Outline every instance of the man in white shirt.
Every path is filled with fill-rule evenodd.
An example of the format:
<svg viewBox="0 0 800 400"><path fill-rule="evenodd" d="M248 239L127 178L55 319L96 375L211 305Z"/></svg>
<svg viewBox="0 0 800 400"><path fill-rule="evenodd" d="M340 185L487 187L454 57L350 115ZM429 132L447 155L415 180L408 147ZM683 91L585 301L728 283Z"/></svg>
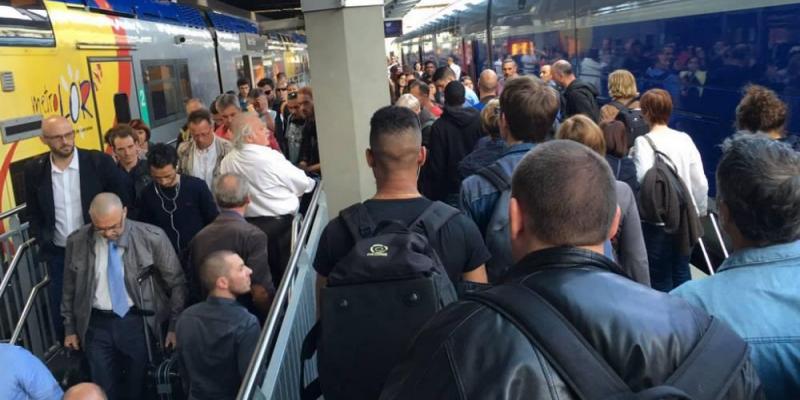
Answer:
<svg viewBox="0 0 800 400"><path fill-rule="evenodd" d="M177 150L179 159L178 168L178 173L193 176L204 180L209 188L211 188L215 177L220 174L219 167L222 160L232 149L231 143L220 137L216 137L212 129L211 114L205 108L191 112L187 119L187 127L192 140L181 143Z"/></svg>
<svg viewBox="0 0 800 400"><path fill-rule="evenodd" d="M461 67L457 64L455 60L455 56L449 56L447 59L447 63L451 70L454 72L456 80L459 80L461 76Z"/></svg>
<svg viewBox="0 0 800 400"><path fill-rule="evenodd" d="M245 213L247 220L258 227L268 235L268 252L269 262L273 269L282 273L286 266L290 255L292 220L299 207L299 196L312 191L316 182L301 170L293 165L280 153L269 147L269 131L256 113L243 113L235 118L231 124L234 137L234 149L223 160L220 166L220 173L238 173L248 177L250 184L251 201ZM277 286L281 276L272 276Z"/></svg>
<svg viewBox="0 0 800 400"><path fill-rule="evenodd" d="M88 210L89 204L95 195L101 192L115 192L125 204L129 204L129 178L115 164L111 157L96 150L78 149L75 144L76 133L70 121L62 116L51 116L43 120L40 140L51 150L26 163L24 173L27 214L29 218L31 234L39 248L39 259L48 263L51 282L48 289L54 327L59 338L64 334L61 319L57 317L60 306L64 266L64 254L67 237L89 220Z"/></svg>

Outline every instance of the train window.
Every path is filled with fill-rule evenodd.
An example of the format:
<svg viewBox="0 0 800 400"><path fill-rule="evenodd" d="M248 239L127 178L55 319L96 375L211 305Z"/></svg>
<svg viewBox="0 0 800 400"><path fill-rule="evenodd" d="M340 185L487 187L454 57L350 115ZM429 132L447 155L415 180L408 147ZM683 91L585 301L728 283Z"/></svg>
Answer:
<svg viewBox="0 0 800 400"><path fill-rule="evenodd" d="M150 106L151 127L157 127L184 117L185 112L181 105L184 99L192 97L192 94L187 60L149 60L142 62L142 67L145 85Z"/></svg>
<svg viewBox="0 0 800 400"><path fill-rule="evenodd" d="M40 46L51 47L55 45L55 40L48 13L41 0L0 0L0 46Z"/></svg>

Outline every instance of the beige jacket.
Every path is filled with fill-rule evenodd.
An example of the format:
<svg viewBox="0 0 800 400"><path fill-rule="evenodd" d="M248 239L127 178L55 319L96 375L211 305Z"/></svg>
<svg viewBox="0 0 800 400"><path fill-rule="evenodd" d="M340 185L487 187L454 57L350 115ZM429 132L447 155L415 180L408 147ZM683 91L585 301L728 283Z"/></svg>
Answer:
<svg viewBox="0 0 800 400"><path fill-rule="evenodd" d="M195 142L190 140L180 144L177 150L179 160L177 171L180 174L184 174L198 177L193 170L194 160ZM220 174L219 167L222 160L233 148L232 144L227 140L219 137L215 137L214 142L214 146L216 146L217 157L213 173L215 178Z"/></svg>

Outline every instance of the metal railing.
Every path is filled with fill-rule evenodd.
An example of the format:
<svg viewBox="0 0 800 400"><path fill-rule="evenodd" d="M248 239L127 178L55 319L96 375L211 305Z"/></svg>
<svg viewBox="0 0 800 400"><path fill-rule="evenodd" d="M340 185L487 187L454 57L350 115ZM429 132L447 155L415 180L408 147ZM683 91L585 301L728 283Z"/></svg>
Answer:
<svg viewBox="0 0 800 400"><path fill-rule="evenodd" d="M320 182L316 188L302 225L284 277L279 287L246 374L239 391L237 400L264 399L292 399L299 398L299 390L302 384L306 384L316 378L316 366L309 362L304 375L307 382L300 382L301 371L300 350L304 338L316 320L315 274L311 266L322 230L327 222L327 203Z"/></svg>
<svg viewBox="0 0 800 400"><path fill-rule="evenodd" d="M38 261L38 248L35 243L35 239L29 237L29 224L20 222L19 214L25 210L24 204L0 214L0 221L6 229L0 236L0 272L2 276L0 283L0 341L21 345L40 358L45 359L59 346L51 319L52 313L47 293L43 290L51 281L45 264Z"/></svg>

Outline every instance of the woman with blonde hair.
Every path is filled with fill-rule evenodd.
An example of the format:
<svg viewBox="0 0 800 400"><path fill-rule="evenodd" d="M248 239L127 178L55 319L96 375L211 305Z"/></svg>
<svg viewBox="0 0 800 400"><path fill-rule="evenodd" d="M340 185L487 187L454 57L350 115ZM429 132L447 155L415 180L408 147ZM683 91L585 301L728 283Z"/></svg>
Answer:
<svg viewBox="0 0 800 400"><path fill-rule="evenodd" d="M650 286L650 276L647 255L637 204L631 188L625 183L617 180L615 186L620 214L620 223L616 235L612 240L613 252L618 263L629 278L645 285ZM603 132L599 126L586 116L579 114L569 118L562 123L556 135L556 139L571 140L585 145L605 158L606 152L606 143Z"/></svg>

